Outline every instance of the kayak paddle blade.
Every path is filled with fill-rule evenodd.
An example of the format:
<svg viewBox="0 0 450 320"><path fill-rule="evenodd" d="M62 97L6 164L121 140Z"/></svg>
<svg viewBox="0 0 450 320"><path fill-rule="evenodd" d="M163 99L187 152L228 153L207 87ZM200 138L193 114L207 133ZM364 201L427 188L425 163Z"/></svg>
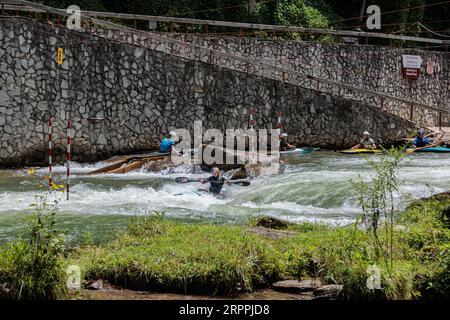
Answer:
<svg viewBox="0 0 450 320"><path fill-rule="evenodd" d="M233 184L241 186L249 186L251 184L250 181L230 181L230 184Z"/></svg>
<svg viewBox="0 0 450 320"><path fill-rule="evenodd" d="M178 177L174 180L178 183L187 183L191 181L186 177Z"/></svg>

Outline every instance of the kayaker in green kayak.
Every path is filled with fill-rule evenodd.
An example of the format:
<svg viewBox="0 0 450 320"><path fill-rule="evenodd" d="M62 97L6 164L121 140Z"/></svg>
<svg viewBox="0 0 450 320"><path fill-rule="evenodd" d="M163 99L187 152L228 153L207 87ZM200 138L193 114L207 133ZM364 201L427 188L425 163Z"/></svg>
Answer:
<svg viewBox="0 0 450 320"><path fill-rule="evenodd" d="M203 179L200 183L210 183L209 192L216 196L221 194L222 189L224 184L229 182L228 181L228 180L222 176L221 172L219 168L215 167L212 171L212 176L207 179Z"/></svg>
<svg viewBox="0 0 450 320"><path fill-rule="evenodd" d="M373 139L369 137L371 136L370 135L368 131L364 131L363 134L363 138L358 144L351 148L353 150L358 149L362 149L373 150L377 148L377 147Z"/></svg>
<svg viewBox="0 0 450 320"><path fill-rule="evenodd" d="M292 145L288 143L287 138L288 137L287 133L283 133L282 135L281 133L279 140L280 138L280 151L287 151L291 150L296 149L296 146Z"/></svg>

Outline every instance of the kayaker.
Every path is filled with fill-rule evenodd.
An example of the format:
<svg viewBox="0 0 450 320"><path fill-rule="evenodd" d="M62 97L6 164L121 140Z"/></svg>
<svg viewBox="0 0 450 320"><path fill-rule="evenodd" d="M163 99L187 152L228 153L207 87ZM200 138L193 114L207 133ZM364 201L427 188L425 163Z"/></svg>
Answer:
<svg viewBox="0 0 450 320"><path fill-rule="evenodd" d="M365 149L372 150L377 148L377 147L373 139L369 137L371 136L370 135L368 131L364 131L363 134L363 139L355 146L350 149Z"/></svg>
<svg viewBox="0 0 450 320"><path fill-rule="evenodd" d="M417 134L417 135L412 144L413 148L423 148L432 144L429 138L435 136L433 144L436 145L440 144L445 134L445 132L439 132L431 133L425 136L425 130L421 128Z"/></svg>
<svg viewBox="0 0 450 320"><path fill-rule="evenodd" d="M213 194L214 195L219 195L221 192L224 184L228 182L228 180L222 176L220 169L216 167L214 167L212 171L212 176L207 179L202 180L201 182L204 183L210 183L209 192Z"/></svg>
<svg viewBox="0 0 450 320"><path fill-rule="evenodd" d="M170 131L168 136L161 141L160 148L160 153L176 152L178 155L178 153L175 148L175 146L176 132L172 131Z"/></svg>
<svg viewBox="0 0 450 320"><path fill-rule="evenodd" d="M280 151L286 151L291 150L296 148L295 146L288 143L287 139L288 135L285 133L284 133L280 135Z"/></svg>

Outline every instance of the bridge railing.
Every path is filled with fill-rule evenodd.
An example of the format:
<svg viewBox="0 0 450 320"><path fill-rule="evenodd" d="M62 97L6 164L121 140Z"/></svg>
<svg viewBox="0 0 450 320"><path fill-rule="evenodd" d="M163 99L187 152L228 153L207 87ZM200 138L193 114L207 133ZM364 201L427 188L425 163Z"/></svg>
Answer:
<svg viewBox="0 0 450 320"><path fill-rule="evenodd" d="M432 112L436 115L439 127L442 127L442 116L450 116L450 110L440 107L423 104L415 101L397 97L371 90L356 87L316 76L305 74L299 71L272 64L268 62L239 56L157 34L131 28L114 23L82 15L84 31L96 36L147 48L187 59L206 63L256 76L267 78L287 83L320 93L329 94L351 100L363 102L414 122L419 123L421 119L414 119L414 115L420 113L421 115ZM46 13L66 17L70 15L67 11L25 1L13 0L17 4L25 5ZM1 3L8 0L0 0Z"/></svg>

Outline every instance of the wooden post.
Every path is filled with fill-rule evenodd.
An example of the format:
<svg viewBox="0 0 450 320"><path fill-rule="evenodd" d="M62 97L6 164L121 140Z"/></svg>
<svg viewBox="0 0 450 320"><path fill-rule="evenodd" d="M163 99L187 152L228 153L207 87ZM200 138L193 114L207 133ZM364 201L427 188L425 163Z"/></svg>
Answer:
<svg viewBox="0 0 450 320"><path fill-rule="evenodd" d="M411 103L410 110L410 121L413 122L413 108L414 108L412 104Z"/></svg>
<svg viewBox="0 0 450 320"><path fill-rule="evenodd" d="M443 113L439 112L439 130L442 131L442 114Z"/></svg>
<svg viewBox="0 0 450 320"><path fill-rule="evenodd" d="M381 97L381 109L384 110L384 97Z"/></svg>
<svg viewBox="0 0 450 320"><path fill-rule="evenodd" d="M4 15L4 5L2 2L1 9L1 15Z"/></svg>
<svg viewBox="0 0 450 320"><path fill-rule="evenodd" d="M316 95L319 95L320 93L320 83L321 82L317 81L316 88Z"/></svg>
<svg viewBox="0 0 450 320"><path fill-rule="evenodd" d="M134 23L134 28L137 29L137 21L135 18Z"/></svg>
<svg viewBox="0 0 450 320"><path fill-rule="evenodd" d="M205 33L208 34L208 24L206 24L205 27Z"/></svg>
<svg viewBox="0 0 450 320"><path fill-rule="evenodd" d="M208 59L208 63L211 64L212 64L212 52L210 52Z"/></svg>
<svg viewBox="0 0 450 320"><path fill-rule="evenodd" d="M240 31L240 37L243 37L243 29L241 26Z"/></svg>
<svg viewBox="0 0 450 320"><path fill-rule="evenodd" d="M49 14L48 10L46 13L46 18L48 24L50 20Z"/></svg>

